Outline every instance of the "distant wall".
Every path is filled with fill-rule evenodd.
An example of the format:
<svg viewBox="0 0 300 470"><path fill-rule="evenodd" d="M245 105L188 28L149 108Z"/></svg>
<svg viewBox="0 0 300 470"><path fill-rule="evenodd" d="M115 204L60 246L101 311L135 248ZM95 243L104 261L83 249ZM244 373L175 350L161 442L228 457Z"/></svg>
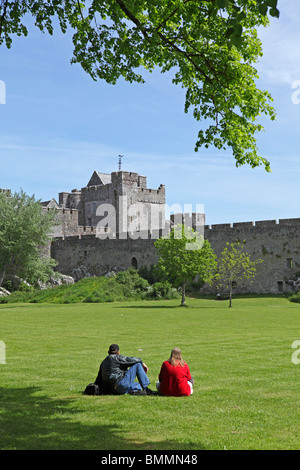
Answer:
<svg viewBox="0 0 300 470"><path fill-rule="evenodd" d="M257 266L257 274L253 283L238 284L235 292L270 293L276 294L290 291L291 288L286 281L291 280L300 269L300 219L282 219L278 221L273 220L250 222L205 226L205 237L210 243L217 255L220 255L227 242L233 242L237 239L241 242L245 240L245 251L250 254L252 259L261 259L265 261ZM210 290L206 285L205 290Z"/></svg>
<svg viewBox="0 0 300 470"><path fill-rule="evenodd" d="M101 239L94 236L96 235L84 235L53 239L51 249L51 256L58 261L57 271L73 276L76 280L86 276L100 276L105 274L111 270L119 270L126 269L133 266L139 269L143 266L149 267L157 262L158 258L154 246L154 240L148 239L140 239L134 240L130 238L126 239Z"/></svg>
<svg viewBox="0 0 300 470"><path fill-rule="evenodd" d="M220 255L225 246L226 242L245 241L245 251L249 253L252 259L262 259L263 263L257 265L257 274L253 282L237 283L236 293L271 293L278 294L291 291L291 288L287 281L294 278L296 273L300 271L300 219L282 219L277 222L276 220L236 223L230 224L204 225L204 236L210 243L216 254ZM62 225L61 232L56 234L51 247L51 255L59 262L57 270L65 274L69 274L78 279L87 275L102 275L111 269L125 269L133 265L137 265L138 269L142 266L150 266L156 263L158 259L154 245L155 240L150 236L157 236L162 233L157 231L140 238L133 239L129 236L125 239L96 238L95 227L76 226L76 210L62 210L59 215L62 219ZM204 292L213 292L206 284L203 289Z"/></svg>

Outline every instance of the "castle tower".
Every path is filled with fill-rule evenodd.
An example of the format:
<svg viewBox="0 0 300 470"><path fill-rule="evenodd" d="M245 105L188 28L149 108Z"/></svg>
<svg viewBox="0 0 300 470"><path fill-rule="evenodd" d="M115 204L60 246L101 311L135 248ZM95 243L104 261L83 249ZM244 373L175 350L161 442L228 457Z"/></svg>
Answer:
<svg viewBox="0 0 300 470"><path fill-rule="evenodd" d="M164 225L165 215L164 211L165 207L165 185L160 185L158 189L148 189L146 177L133 172L119 171L107 174L94 171L86 187L84 187L79 191L74 189L71 193L63 192L59 194L59 207L78 210L78 225L97 227L104 232L108 232L113 234L122 238L127 238L126 233L130 231L139 233L149 231L158 231L162 229Z"/></svg>

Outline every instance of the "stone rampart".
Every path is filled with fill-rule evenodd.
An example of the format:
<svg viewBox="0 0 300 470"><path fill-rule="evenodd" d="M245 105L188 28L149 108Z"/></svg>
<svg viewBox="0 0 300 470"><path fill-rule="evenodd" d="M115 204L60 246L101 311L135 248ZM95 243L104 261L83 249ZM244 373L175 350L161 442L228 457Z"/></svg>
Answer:
<svg viewBox="0 0 300 470"><path fill-rule="evenodd" d="M294 278L296 273L300 271L300 218L295 219L288 219L272 220L205 226L205 238L209 241L217 256L221 253L225 246L226 242L233 242L238 239L241 242L245 241L245 251L250 254L252 260L263 259L262 263L258 264L257 269L257 273L253 283L248 283L237 285L236 292L271 293L278 293L289 292L291 288L287 281ZM206 291L210 289L206 285Z"/></svg>
<svg viewBox="0 0 300 470"><path fill-rule="evenodd" d="M245 250L253 260L263 260L257 267L257 275L252 283L245 283L239 282L236 287L236 292L269 293L280 294L291 290L288 280L295 278L300 269L300 219L287 219L246 222L227 224L205 225L204 230L204 237L209 241L217 256L221 254L227 242L233 242L237 240L245 243ZM57 234L52 243L51 251L52 255L59 263L57 269L64 274L71 275L78 279L87 275L102 275L112 269L119 270L134 266L139 269L142 265L148 267L156 263L158 259L154 245L155 239L162 235L166 236L168 229L142 232L134 234L97 233L95 227L76 226L76 210L63 210L60 217L68 219L68 227L63 234ZM204 286L203 292L212 292L211 288ZM75 223L70 225L70 221Z"/></svg>
<svg viewBox="0 0 300 470"><path fill-rule="evenodd" d="M77 280L87 276L101 276L112 270L118 271L133 266L138 269L143 266L150 266L156 263L158 259L154 245L154 240L148 239L101 239L93 235L83 235L81 236L68 236L64 238L54 238L52 242L51 251L51 256L58 261L57 270L64 274L71 275Z"/></svg>

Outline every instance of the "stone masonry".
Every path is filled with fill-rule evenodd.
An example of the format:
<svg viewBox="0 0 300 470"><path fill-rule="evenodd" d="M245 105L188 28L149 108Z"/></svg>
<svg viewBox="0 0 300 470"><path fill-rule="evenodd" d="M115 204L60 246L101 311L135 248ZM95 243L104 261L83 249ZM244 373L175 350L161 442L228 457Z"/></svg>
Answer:
<svg viewBox="0 0 300 470"><path fill-rule="evenodd" d="M57 270L65 274L73 276L77 279L87 276L104 274L111 270L119 270L133 266L138 269L143 266L149 267L157 262L158 258L154 246L155 239L162 235L167 235L174 222L174 216L169 221L165 219L165 185L160 185L158 189L148 189L146 178L136 173L122 171L105 174L94 171L86 187L59 194L59 203L55 199L42 203L45 210L56 208L58 225L54 227L52 235L51 254L58 262ZM216 254L219 255L227 242L245 241L245 251L249 253L252 259L263 259L257 268L257 274L253 283L240 284L236 286L236 292L269 293L277 294L291 291L289 280L294 278L300 270L300 219L273 220L227 224L205 225L204 236L210 243ZM115 217L115 223L110 224L110 219L106 216L112 206ZM194 214L192 225L195 229L195 217L200 217L203 226L205 218L204 214ZM135 234L130 235L124 228L129 226ZM204 285L203 292L211 292L210 288ZM151 213L155 213L155 224L150 218ZM145 220L145 226L141 225L141 220ZM140 217L135 217L138 209Z"/></svg>

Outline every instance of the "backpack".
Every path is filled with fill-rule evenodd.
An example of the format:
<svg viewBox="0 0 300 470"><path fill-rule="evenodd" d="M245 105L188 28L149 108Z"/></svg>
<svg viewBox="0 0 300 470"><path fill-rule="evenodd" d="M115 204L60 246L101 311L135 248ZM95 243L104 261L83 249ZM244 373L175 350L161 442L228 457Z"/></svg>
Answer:
<svg viewBox="0 0 300 470"><path fill-rule="evenodd" d="M84 394L89 395L100 395L100 391L99 386L94 383L91 383L85 388L84 393Z"/></svg>

